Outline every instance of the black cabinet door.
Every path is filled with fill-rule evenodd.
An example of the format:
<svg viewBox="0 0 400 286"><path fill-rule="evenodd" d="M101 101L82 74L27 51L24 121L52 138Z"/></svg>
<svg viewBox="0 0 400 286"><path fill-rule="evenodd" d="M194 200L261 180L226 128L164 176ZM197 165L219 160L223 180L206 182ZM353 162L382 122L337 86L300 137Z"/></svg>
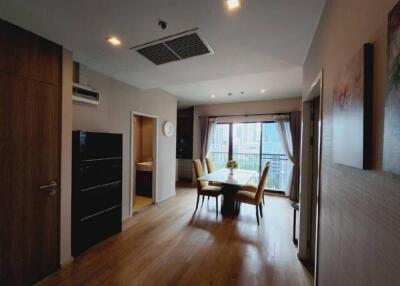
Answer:
<svg viewBox="0 0 400 286"><path fill-rule="evenodd" d="M176 157L182 159L192 159L193 155L193 126L194 110L195 109L191 108L186 109L178 110L177 123L177 142Z"/></svg>
<svg viewBox="0 0 400 286"><path fill-rule="evenodd" d="M122 134L116 134L100 133L80 131L74 131L73 136L73 180L72 203L72 255L77 256L86 249L109 236L121 231L122 215Z"/></svg>

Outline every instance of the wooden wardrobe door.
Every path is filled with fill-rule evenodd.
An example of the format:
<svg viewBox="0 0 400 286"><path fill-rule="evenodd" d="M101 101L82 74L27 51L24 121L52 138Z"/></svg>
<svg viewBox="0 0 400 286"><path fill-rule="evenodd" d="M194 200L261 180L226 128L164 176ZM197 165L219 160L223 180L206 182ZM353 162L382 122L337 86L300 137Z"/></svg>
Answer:
<svg viewBox="0 0 400 286"><path fill-rule="evenodd" d="M61 98L58 86L40 82L0 72L0 180L1 184L0 197L0 277L1 285L26 285L38 280L59 267L59 225L60 219L59 208L60 194L59 190L60 152L60 110Z"/></svg>

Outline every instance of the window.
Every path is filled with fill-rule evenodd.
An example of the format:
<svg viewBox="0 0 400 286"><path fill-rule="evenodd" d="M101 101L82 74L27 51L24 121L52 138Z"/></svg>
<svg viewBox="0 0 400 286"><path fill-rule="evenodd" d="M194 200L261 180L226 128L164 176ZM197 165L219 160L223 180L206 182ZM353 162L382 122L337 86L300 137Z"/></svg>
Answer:
<svg viewBox="0 0 400 286"><path fill-rule="evenodd" d="M215 128L214 133L212 136L212 140L211 144L209 148L209 153L212 160L216 169L220 169L225 167L226 163L229 159L229 136L230 128L229 124L217 124Z"/></svg>
<svg viewBox="0 0 400 286"><path fill-rule="evenodd" d="M209 151L209 157L213 160L214 164L217 169L225 167L228 160L234 160L238 162L239 168L243 169L254 170L260 173L267 162L271 162L266 188L272 190L285 191L288 186L290 172L292 167L285 154L279 136L276 122L257 122L255 123L243 123L217 124L213 135ZM257 176L253 178L252 183L258 183L259 177Z"/></svg>

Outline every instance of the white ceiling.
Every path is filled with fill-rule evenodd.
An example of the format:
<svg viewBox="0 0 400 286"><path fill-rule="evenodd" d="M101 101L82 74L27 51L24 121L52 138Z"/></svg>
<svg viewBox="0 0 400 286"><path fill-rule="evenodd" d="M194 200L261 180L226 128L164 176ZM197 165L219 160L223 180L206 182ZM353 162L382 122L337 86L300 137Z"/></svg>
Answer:
<svg viewBox="0 0 400 286"><path fill-rule="evenodd" d="M176 95L181 105L239 101L260 100L301 96L302 67L304 61L325 2L325 0L244 0L242 8L233 13L227 13L222 0L88 0L66 0L62 1L46 0L0 0L0 18L6 20L56 42L73 51L75 59L95 70L142 89L161 88ZM147 60L129 47L181 32L198 27L215 52L215 55L207 55L157 66ZM110 35L117 35L123 43L121 47L112 47L104 39ZM169 23L168 28L162 31L157 24L159 17ZM263 94L259 93L262 88L268 90ZM211 93L217 95L214 99L210 97Z"/></svg>

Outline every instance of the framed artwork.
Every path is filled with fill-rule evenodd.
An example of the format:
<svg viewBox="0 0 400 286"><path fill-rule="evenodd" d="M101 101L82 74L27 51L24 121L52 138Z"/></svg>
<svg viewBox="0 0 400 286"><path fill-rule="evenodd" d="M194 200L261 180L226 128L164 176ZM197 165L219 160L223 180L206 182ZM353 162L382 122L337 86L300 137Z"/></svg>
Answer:
<svg viewBox="0 0 400 286"><path fill-rule="evenodd" d="M333 91L333 152L334 162L361 169L369 169L371 164L371 142L372 98L373 48L372 44L365 44L346 64L339 73L336 78Z"/></svg>
<svg viewBox="0 0 400 286"><path fill-rule="evenodd" d="M400 3L399 1L390 13L388 21L388 74L387 91L385 101L384 124L383 164L383 169L396 175L400 175Z"/></svg>

